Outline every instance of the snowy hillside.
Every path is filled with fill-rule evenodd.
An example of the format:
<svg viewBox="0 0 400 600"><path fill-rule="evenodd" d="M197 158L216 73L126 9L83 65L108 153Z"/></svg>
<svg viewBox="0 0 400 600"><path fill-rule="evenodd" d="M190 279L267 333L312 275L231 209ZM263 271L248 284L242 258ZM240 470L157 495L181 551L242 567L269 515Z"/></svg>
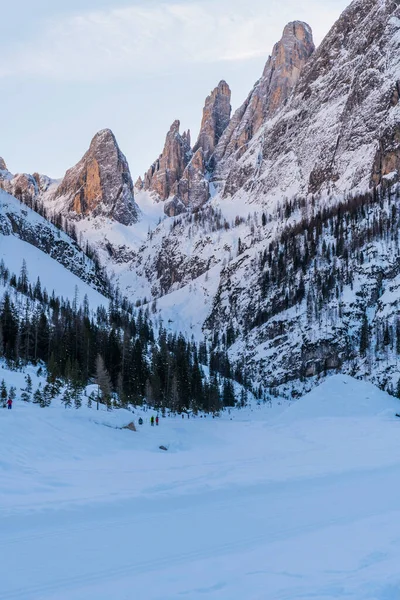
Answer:
<svg viewBox="0 0 400 600"><path fill-rule="evenodd" d="M92 260L87 257L73 240L64 232L54 226L36 212L0 189L0 250L1 256L7 268L18 275L24 258L29 264L31 276L36 278L39 274L45 282L49 293L58 286L64 291L64 297L73 297L75 284L81 288L82 294L89 293L97 305L100 300L100 294L96 294L93 289L105 293L106 285ZM46 253L51 259L46 260ZM56 261L60 266L55 266ZM57 273L57 277L52 277Z"/></svg>
<svg viewBox="0 0 400 600"><path fill-rule="evenodd" d="M400 582L398 573L400 524L398 502L400 467L400 420L394 417L400 403L368 384L337 375L278 415L268 405L224 415L223 419L163 417L158 428L149 426L149 412L136 433L116 428L143 414L121 411L109 413L86 408L76 411L55 405L45 410L17 400L12 411L0 410L0 447L2 479L0 490L2 545L5 550L0 565L0 600L92 600L127 599L133 596L150 600L172 600L182 596L223 600L345 597L352 600L397 599ZM18 375L0 369L0 376L6 376L7 384L19 385ZM161 443L170 449L159 451Z"/></svg>
<svg viewBox="0 0 400 600"><path fill-rule="evenodd" d="M0 258L11 273L19 275L23 261L25 261L29 280L33 285L40 279L43 290L46 289L50 296L54 290L55 295L73 301L77 292L78 299L81 303L86 294L91 308L95 309L99 306L107 306L109 301L106 297L102 295L85 282L43 251L13 235L7 236L0 235Z"/></svg>

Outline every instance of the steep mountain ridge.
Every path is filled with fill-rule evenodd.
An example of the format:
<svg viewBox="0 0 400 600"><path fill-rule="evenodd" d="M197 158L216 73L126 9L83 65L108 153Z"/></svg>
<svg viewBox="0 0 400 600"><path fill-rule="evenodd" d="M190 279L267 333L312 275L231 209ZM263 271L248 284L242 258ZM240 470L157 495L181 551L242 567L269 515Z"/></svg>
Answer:
<svg viewBox="0 0 400 600"><path fill-rule="evenodd" d="M384 182L387 177L399 178L394 172L397 168L399 107L398 90L400 57L399 50L399 4L390 0L355 0L343 14L305 66L300 76L295 90L284 109L260 129L257 140L234 165L228 164L218 175L224 179L223 195L247 194L249 203L262 201L266 204L286 197L290 199L296 195L316 194L324 198L365 190Z"/></svg>
<svg viewBox="0 0 400 600"><path fill-rule="evenodd" d="M298 21L289 23L285 28L281 40L275 44L271 55L266 64L261 78L255 85L245 102L239 107L225 131L221 137L215 151L215 158L216 170L215 179L221 178L227 168L226 164L231 156L235 161L246 151L249 143L266 121L272 118L286 103L292 91L300 76L302 70L312 55L315 49L311 28L308 24Z"/></svg>
<svg viewBox="0 0 400 600"><path fill-rule="evenodd" d="M231 111L231 91L226 81L221 81L206 99L198 140L192 149L190 131L179 134L180 121L176 120L172 125L166 137L164 148L159 158L151 166L145 175L143 180L139 178L136 185L137 189L147 191L153 194L156 201L165 201L164 212L169 216L174 216L191 209L197 209L205 204L210 198L209 182L209 174L212 169L214 151L224 131L229 123Z"/></svg>
<svg viewBox="0 0 400 600"><path fill-rule="evenodd" d="M197 209L210 199L210 180L217 182L228 170L228 165L235 165L237 160L247 149L250 142L263 125L267 121L286 104L303 68L315 50L311 28L308 24L295 20L285 27L281 40L274 46L273 51L266 64L261 78L254 87L248 98L231 119L231 91L226 81L221 81L206 99L198 139L192 150L190 146L190 137L187 133L181 137L179 133L179 121L175 122L167 136L163 152L158 160L150 168L143 180L139 177L138 188L153 192L157 200L165 201L165 213L169 216L175 216L189 209Z"/></svg>

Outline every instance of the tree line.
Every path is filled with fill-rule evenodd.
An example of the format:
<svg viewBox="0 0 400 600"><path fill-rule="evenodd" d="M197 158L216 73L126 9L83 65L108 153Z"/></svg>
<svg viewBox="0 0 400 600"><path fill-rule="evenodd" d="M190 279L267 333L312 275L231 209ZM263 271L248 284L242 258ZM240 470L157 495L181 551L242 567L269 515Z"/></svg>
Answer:
<svg viewBox="0 0 400 600"><path fill-rule="evenodd" d="M39 278L33 286L29 281L25 262L18 276L11 274L2 261L0 265L0 283L7 287L0 303L0 355L15 369L31 363L46 367L47 387L34 396L31 388L25 391L25 398L31 398L44 407L59 393L62 386L67 383L63 399L66 405L78 404L83 387L90 383L98 382L103 400L110 405L113 397L122 406L136 405L145 402L158 409L180 412L186 410L217 411L226 406L233 406L238 399L244 405L246 397L236 398L232 379L239 373L232 369L226 353L210 352L205 343L197 344L181 335L167 332L162 325L155 327L149 318L149 310L136 310L116 289L107 307L101 306L91 311L87 295L80 304L77 289L73 301L48 294L43 288Z"/></svg>

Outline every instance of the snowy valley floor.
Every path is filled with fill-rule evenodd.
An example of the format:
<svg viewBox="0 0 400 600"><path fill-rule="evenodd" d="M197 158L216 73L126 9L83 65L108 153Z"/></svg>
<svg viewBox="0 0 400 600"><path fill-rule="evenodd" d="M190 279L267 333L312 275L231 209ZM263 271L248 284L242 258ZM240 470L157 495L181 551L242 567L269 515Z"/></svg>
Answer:
<svg viewBox="0 0 400 600"><path fill-rule="evenodd" d="M286 410L262 407L226 415L220 419L164 418L157 429L146 422L137 433L105 426L126 424L133 416L123 411L66 410L57 405L44 409L16 402L12 411L0 410L0 600L47 600L326 600L334 598L396 600L400 597L400 420L394 417L400 403L370 385L337 375ZM158 449L160 444L168 445L168 453Z"/></svg>

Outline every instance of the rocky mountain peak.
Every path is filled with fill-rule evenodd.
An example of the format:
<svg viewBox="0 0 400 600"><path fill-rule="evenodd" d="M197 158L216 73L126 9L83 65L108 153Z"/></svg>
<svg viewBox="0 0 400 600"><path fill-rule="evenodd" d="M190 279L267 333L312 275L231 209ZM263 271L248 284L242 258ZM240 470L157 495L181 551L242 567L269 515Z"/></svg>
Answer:
<svg viewBox="0 0 400 600"><path fill-rule="evenodd" d="M7 171L7 167L5 162L3 158L1 156L0 158L0 170L5 171Z"/></svg>
<svg viewBox="0 0 400 600"><path fill-rule="evenodd" d="M226 81L221 81L206 99L200 131L197 141L192 151L190 131L180 134L180 120L174 120L167 134L163 151L144 176L144 180L138 179L136 185L137 189L144 189L155 193L159 200L168 201L165 206L166 214L173 216L189 208L199 207L209 199L209 185L207 173L213 166L213 154L218 142L229 123L231 111L231 91Z"/></svg>
<svg viewBox="0 0 400 600"><path fill-rule="evenodd" d="M249 192L249 202L263 200L269 203L282 196L314 195L333 199L349 193L356 193L380 185L385 186L400 180L400 129L399 124L400 98L400 4L391 0L355 0L345 11L302 69L295 88L283 110L273 119L265 123L259 136L247 147L224 163L218 175L223 181L225 195L234 195L239 189ZM255 123L248 111L253 101L254 91L237 128L218 150L224 156L234 153L246 139L246 126ZM299 54L302 44L290 30L286 33L295 44L295 56L305 58L307 50ZM270 66L276 74L276 60L282 53L287 57L293 55L285 48L274 52ZM297 36L310 38L296 26ZM240 162L234 158L247 152Z"/></svg>
<svg viewBox="0 0 400 600"><path fill-rule="evenodd" d="M285 26L281 40L275 45L271 56L267 62L263 74L262 79L264 83L269 83L269 89L262 88L266 95L265 116L270 117L274 115L281 106L285 103L298 80L302 69L310 57L313 53L315 49L311 27L306 23L298 21L294 21Z"/></svg>
<svg viewBox="0 0 400 600"><path fill-rule="evenodd" d="M89 149L77 164L66 172L65 177L52 195L53 200L62 199L62 212L72 213L80 218L92 215L96 216L102 214L115 220L125 225L130 225L138 220L139 210L134 199L133 184L127 160L119 148L115 137L111 130L105 129L98 132L92 140Z"/></svg>
<svg viewBox="0 0 400 600"><path fill-rule="evenodd" d="M180 180L192 155L190 143L190 130L180 135L180 120L175 120L172 124L167 134L163 150L160 156L152 165L145 175L143 185L143 189L156 193L161 200L167 200L173 192L175 184Z"/></svg>
<svg viewBox="0 0 400 600"><path fill-rule="evenodd" d="M196 152L200 147L203 151L205 163L209 162L213 154L217 144L229 123L231 114L231 91L229 86L223 79L206 99L202 119L199 136L193 150Z"/></svg>
<svg viewBox="0 0 400 600"><path fill-rule="evenodd" d="M265 66L261 79L257 82L242 106L237 110L222 136L215 151L215 161L218 166L219 176L225 165L219 163L234 154L238 159L246 151L248 143L257 133L265 122L276 114L287 101L300 76L301 71L315 50L311 28L308 24L298 21L294 21L285 26L281 40L274 47L272 53Z"/></svg>

